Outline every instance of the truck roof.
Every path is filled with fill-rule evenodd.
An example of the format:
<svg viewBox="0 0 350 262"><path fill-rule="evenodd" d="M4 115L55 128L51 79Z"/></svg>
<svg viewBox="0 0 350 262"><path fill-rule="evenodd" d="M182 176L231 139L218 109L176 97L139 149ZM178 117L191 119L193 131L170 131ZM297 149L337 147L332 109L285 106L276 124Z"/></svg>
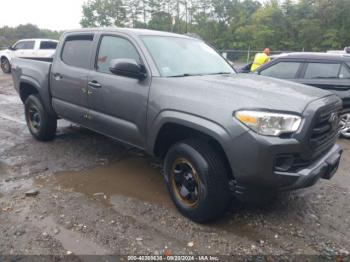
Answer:
<svg viewBox="0 0 350 262"><path fill-rule="evenodd" d="M82 33L87 33L108 32L117 32L135 36L144 36L148 35L157 36L166 36L179 37L191 39L195 39L195 38L184 35L173 33L160 31L145 29L124 28L114 27L106 27L102 28L88 28L72 30L65 31L65 34Z"/></svg>

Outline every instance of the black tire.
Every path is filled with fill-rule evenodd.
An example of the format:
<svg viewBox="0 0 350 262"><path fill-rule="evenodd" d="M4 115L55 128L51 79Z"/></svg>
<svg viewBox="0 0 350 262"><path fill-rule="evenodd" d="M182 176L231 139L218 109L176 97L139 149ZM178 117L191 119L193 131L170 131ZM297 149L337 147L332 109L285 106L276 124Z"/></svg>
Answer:
<svg viewBox="0 0 350 262"><path fill-rule="evenodd" d="M8 59L6 58L2 58L1 61L1 68L4 73L7 74L11 73L11 65Z"/></svg>
<svg viewBox="0 0 350 262"><path fill-rule="evenodd" d="M229 187L229 179L228 172L219 154L207 142L197 139L196 140L190 139L174 144L169 150L165 158L164 169L165 180L167 185L168 190L173 201L178 210L185 216L194 221L200 223L210 222L221 217L228 208L231 198ZM182 175L185 184L191 182L190 186L191 190L182 190L181 182L178 183L180 173L186 173L186 175ZM193 190L193 180L200 180L195 187L200 190ZM185 198L183 192L192 191ZM195 175L188 177L193 168ZM189 169L184 171L181 169Z"/></svg>
<svg viewBox="0 0 350 262"><path fill-rule="evenodd" d="M25 114L27 125L32 136L36 139L40 141L49 141L54 139L57 128L57 118L48 114L43 105L40 99L37 95L30 95L25 102Z"/></svg>

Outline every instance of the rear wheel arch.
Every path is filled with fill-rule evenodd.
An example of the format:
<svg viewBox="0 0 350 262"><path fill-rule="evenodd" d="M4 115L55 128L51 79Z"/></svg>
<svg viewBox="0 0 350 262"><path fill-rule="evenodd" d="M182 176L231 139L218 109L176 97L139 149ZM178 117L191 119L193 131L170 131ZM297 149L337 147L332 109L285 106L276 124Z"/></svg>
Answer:
<svg viewBox="0 0 350 262"><path fill-rule="evenodd" d="M19 94L21 99L24 104L25 102L30 95L35 95L39 96L39 92L37 87L36 87L32 84L25 82L21 82L19 88Z"/></svg>

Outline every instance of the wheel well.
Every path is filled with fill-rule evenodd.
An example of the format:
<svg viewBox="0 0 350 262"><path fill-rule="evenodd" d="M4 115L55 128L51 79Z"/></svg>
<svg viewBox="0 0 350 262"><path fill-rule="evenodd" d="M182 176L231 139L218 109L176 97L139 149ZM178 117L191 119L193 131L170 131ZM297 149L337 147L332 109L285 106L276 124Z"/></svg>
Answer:
<svg viewBox="0 0 350 262"><path fill-rule="evenodd" d="M163 159L171 146L175 143L186 139L195 138L199 138L204 140L212 146L220 156L223 161L226 168L229 172L231 180L233 177L233 173L227 157L221 145L217 140L206 134L197 130L178 124L168 123L163 126L160 130L157 137L153 152L156 157Z"/></svg>
<svg viewBox="0 0 350 262"><path fill-rule="evenodd" d="M7 57L3 56L1 56L0 59L1 60L5 58L8 59Z"/></svg>
<svg viewBox="0 0 350 262"><path fill-rule="evenodd" d="M29 84L25 83L22 83L21 82L19 91L20 97L23 103L24 103L29 96L34 94L38 94L38 90L36 88Z"/></svg>

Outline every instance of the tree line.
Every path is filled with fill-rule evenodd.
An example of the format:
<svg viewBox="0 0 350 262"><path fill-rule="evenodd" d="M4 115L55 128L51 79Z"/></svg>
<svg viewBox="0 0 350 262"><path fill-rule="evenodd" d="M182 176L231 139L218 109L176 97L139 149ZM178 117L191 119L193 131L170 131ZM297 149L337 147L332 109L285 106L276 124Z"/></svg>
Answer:
<svg viewBox="0 0 350 262"><path fill-rule="evenodd" d="M81 23L82 27L89 27L112 26L142 28L173 32L184 34L189 33L197 35L217 48L222 50L226 49L259 50L265 47L275 50L324 51L330 49L342 49L346 46L350 46L350 0L268 0L263 4L255 0L174 0L170 1L164 0L87 0L82 7L82 16ZM23 38L49 38L58 39L62 32L39 29L36 25L28 24L12 28L7 26L0 28L0 47L6 47Z"/></svg>
<svg viewBox="0 0 350 262"><path fill-rule="evenodd" d="M115 26L126 27L143 28L180 33L193 33L198 35L203 39L219 49L260 49L264 47L269 47L273 50L288 50L321 51L329 49L342 49L350 44L350 0L268 0L263 4L255 0L175 0L171 1L165 0L88 0L83 6L83 17L80 24L84 27Z"/></svg>
<svg viewBox="0 0 350 262"><path fill-rule="evenodd" d="M61 32L57 31L53 31L45 29L40 29L35 25L29 24L25 24L27 25L20 25L16 27L11 27L5 26L1 28L0 29L0 48L3 48L8 47L15 43L17 41L21 39L30 38L40 38L59 39Z"/></svg>

